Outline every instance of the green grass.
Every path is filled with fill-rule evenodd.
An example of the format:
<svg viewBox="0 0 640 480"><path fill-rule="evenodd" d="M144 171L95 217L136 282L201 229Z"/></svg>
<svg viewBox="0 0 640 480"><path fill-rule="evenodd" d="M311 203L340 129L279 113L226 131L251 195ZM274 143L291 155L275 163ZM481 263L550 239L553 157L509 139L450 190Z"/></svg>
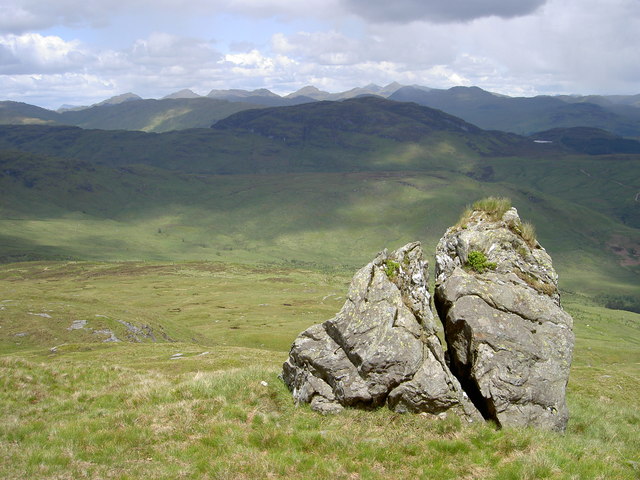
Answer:
<svg viewBox="0 0 640 480"><path fill-rule="evenodd" d="M530 247L533 248L537 242L536 237L536 233L535 226L530 222L525 221L520 225L521 232L521 236Z"/></svg>
<svg viewBox="0 0 640 480"><path fill-rule="evenodd" d="M326 266L352 269L366 263L382 248L395 248L419 239L429 253L465 205L490 195L512 198L522 217L537 224L537 237L553 258L563 288L592 295L609 294L638 296L638 266L621 264L627 258L613 250L608 239L616 237L630 257L636 231L597 211L547 195L517 188L510 184L481 182L447 169L428 172L372 172L259 175L187 175L139 166L120 171L98 166L86 169L74 161L37 162L27 169L35 178L33 187L25 187L23 180L5 176L0 181L0 260L9 261L46 259L116 261L146 260L151 261L218 260L254 264L304 265L320 269ZM8 164L15 169L28 158Z"/></svg>
<svg viewBox="0 0 640 480"><path fill-rule="evenodd" d="M497 266L495 262L489 262L486 257L484 253L480 251L473 250L469 252L466 266L467 266L477 273L483 273L487 270L495 270L496 266Z"/></svg>
<svg viewBox="0 0 640 480"><path fill-rule="evenodd" d="M333 315L343 303L348 279L343 273L330 271L322 272L272 266L257 266L194 262L170 264L132 263L78 263L35 262L6 265L0 271L0 345L4 351L35 347L45 344L50 348L56 345L103 341L111 335L102 331L108 330L121 340L134 339L124 322L140 327L148 325L157 341L195 342L205 346L247 346L269 350L287 350L296 335L310 324L319 322ZM83 328L71 329L72 325L77 320L87 321ZM147 342L152 340L139 333L137 339Z"/></svg>
<svg viewBox="0 0 640 480"><path fill-rule="evenodd" d="M497 197L491 196L475 201L472 206L472 210L482 211L488 214L491 219L495 221L501 219L505 212L512 207L511 199L504 197Z"/></svg>
<svg viewBox="0 0 640 480"><path fill-rule="evenodd" d="M292 340L303 328L332 316L342 303L351 273L207 263L79 263L50 262L6 265L0 268L0 448L5 461L0 463L0 478L74 478L246 478L371 478L586 479L609 478L632 479L639 478L640 315L590 306L581 297L565 297L565 306L575 318L576 346L568 393L571 418L565 435L522 428L497 430L489 424L464 425L454 418L439 420L419 415L399 415L385 409L369 411L348 410L337 416L322 416L303 406L296 407L289 392L277 377ZM170 334L176 341L104 343L69 327L73 320L88 319L87 327L112 326L93 324L97 312L138 325L147 323ZM28 313L48 313L49 318Z"/></svg>
<svg viewBox="0 0 640 480"><path fill-rule="evenodd" d="M408 117L392 126L376 113L355 131L340 131L325 122L289 141L240 131L194 130L154 135L62 129L2 128L2 147L41 153L0 152L0 286L0 453L0 478L623 478L638 478L639 315L603 308L597 304L620 298L633 305L639 297L637 157L537 157L531 148L526 157L503 158L505 147L521 148L505 135L470 135L440 131L419 137L430 128L426 117L417 131ZM522 218L536 224L537 237L554 260L565 305L574 316L577 342L568 396L572 419L564 436L524 429L495 431L490 425L464 426L454 419L440 421L420 416L349 410L340 416L322 417L303 406L297 408L277 376L293 339L308 326L330 318L341 307L351 274L385 248L393 249L420 239L429 259L439 239L465 206L490 196L511 198ZM257 126L287 133L290 117Z"/></svg>

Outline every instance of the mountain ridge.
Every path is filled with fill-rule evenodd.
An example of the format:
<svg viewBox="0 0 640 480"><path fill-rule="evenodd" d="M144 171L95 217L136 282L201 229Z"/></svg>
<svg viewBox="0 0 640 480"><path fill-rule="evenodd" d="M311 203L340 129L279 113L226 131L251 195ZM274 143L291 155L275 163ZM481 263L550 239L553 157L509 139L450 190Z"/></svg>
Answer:
<svg viewBox="0 0 640 480"><path fill-rule="evenodd" d="M439 149L447 148L446 156L459 155L462 159L470 156L551 155L557 152L555 146L536 144L533 140L513 134L483 130L463 120L435 109L368 96L336 102L329 101L308 103L287 107L276 107L242 110L214 123L207 129L174 130L162 133L84 129L72 126L0 125L0 149L19 149L37 154L76 158L89 158L98 163L115 165L137 163L172 169L187 161L194 173L239 173L323 171L328 167L326 162L333 162L330 171L395 168L392 157L374 166L363 164L363 154L380 156L402 144L417 144L424 153L405 165L419 170L427 168L420 163L422 158L436 160ZM133 102L109 108L125 108ZM307 158L302 163L296 158Z"/></svg>
<svg viewBox="0 0 640 480"><path fill-rule="evenodd" d="M640 138L640 95L613 95L512 97L487 91L477 87L453 87L449 89L435 89L418 85L404 86L394 82L385 86L373 84L341 92L331 93L309 85L287 95L279 95L266 89L246 90L239 89L213 90L205 97L186 88L159 99L143 99L132 93L116 96L89 107L67 107L56 112L38 107L29 110L24 107L17 107L18 102L0 102L0 122L5 124L46 123L68 124L91 128L125 129L161 132L174 129L198 128L207 126L203 120L205 116L217 120L223 118L225 112L216 112L217 106L207 100L225 101L236 104L235 110L263 107L288 106L319 101L338 101L365 95L375 95L397 101L412 102L441 110L487 130L500 130L525 135L554 128L587 127L601 128L623 137ZM161 109L149 105L163 100ZM120 117L118 122L111 121L115 111ZM128 116L135 116L138 120L130 121ZM188 105L184 100L193 100Z"/></svg>

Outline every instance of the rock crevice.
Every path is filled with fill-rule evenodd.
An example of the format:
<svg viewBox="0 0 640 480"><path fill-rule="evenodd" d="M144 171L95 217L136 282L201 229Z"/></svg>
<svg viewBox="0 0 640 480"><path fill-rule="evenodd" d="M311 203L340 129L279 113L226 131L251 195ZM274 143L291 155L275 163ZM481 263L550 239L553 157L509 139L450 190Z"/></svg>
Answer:
<svg viewBox="0 0 640 480"><path fill-rule="evenodd" d="M525 241L516 227L521 224L517 211L512 207L499 218L491 219L483 211L472 211L464 226L451 227L439 242L436 251L436 283L434 303L444 327L451 369L483 415L501 426L534 426L561 431L567 426L568 414L565 397L574 341L571 318L561 307L556 274L549 256L538 242ZM495 268L480 273L467 266L469 252L480 251Z"/></svg>

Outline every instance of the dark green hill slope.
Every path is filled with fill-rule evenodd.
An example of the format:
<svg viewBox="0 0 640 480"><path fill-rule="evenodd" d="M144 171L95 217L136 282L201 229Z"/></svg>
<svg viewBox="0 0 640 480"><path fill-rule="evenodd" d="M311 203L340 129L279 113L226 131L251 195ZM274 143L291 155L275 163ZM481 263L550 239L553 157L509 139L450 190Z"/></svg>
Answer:
<svg viewBox="0 0 640 480"><path fill-rule="evenodd" d="M75 127L33 126L0 126L0 149L25 151L37 154L86 160L105 165L145 164L188 172L223 174L370 170L427 169L444 160L463 162L476 156L547 155L554 153L554 146L536 144L530 139L502 132L488 132L440 111L408 103L395 102L374 97L368 97L336 102L319 102L291 107L268 108L238 113L214 124L214 128L174 131L159 134L127 131L85 130Z"/></svg>
<svg viewBox="0 0 640 480"><path fill-rule="evenodd" d="M398 141L416 141L435 131L476 134L482 133L481 129L458 118L440 111L420 106L416 104L389 101L379 97L368 96L337 102L326 101L284 108L245 111L231 116L216 123L214 129L231 129L238 128L281 139L286 142L293 143L315 142L319 143L333 140L341 133L347 134L354 133L373 135Z"/></svg>
<svg viewBox="0 0 640 480"><path fill-rule="evenodd" d="M422 105L440 109L486 129L494 129L522 134L526 134L554 128L580 127L591 127L605 129L618 135L634 137L640 136L640 120L638 116L640 109L629 105L599 104L584 102L568 102L561 97L538 96L534 97L511 97L493 94L476 87L454 87L448 90L435 89L426 91L415 87L403 87L390 96L391 100L414 102Z"/></svg>
<svg viewBox="0 0 640 480"><path fill-rule="evenodd" d="M207 128L214 122L234 113L248 109L260 108L259 104L251 104L248 100L233 102L221 99L200 97L198 98L171 98L159 100L151 99L136 99L115 103L106 102L90 107L57 112L22 103L6 101L0 102L0 125L37 125L41 124L56 125L69 125L92 129L121 130L137 130L151 132L162 132L195 128Z"/></svg>
<svg viewBox="0 0 640 480"><path fill-rule="evenodd" d="M212 123L229 115L250 108L258 108L258 105L247 102L231 102L224 100L202 97L156 100L152 99L131 101L110 105L101 105L79 110L67 111L60 114L58 123L78 126L83 128L117 130L138 130L150 132L162 132L194 128L206 128Z"/></svg>
<svg viewBox="0 0 640 480"><path fill-rule="evenodd" d="M600 129L585 127L575 127L571 128L560 128L548 130L531 135L531 138L541 141L549 141L559 144L576 153L580 153L592 155L625 154L640 154L640 142L630 139L623 138L612 134L604 130Z"/></svg>
<svg viewBox="0 0 640 480"><path fill-rule="evenodd" d="M384 88L373 85L335 94L328 94L311 87L283 98L266 90L253 91L235 90L212 91L208 97L200 97L193 93L178 92L161 100L143 99L133 94L121 95L87 108L79 108L56 112L17 102L0 102L0 124L60 124L80 126L86 128L139 130L153 132L207 127L212 123L236 112L252 108L286 106L313 103L317 100L337 100L352 99L364 95L373 95L401 102L413 102L447 112L482 128L525 134L549 129L582 126L604 129L626 137L640 137L640 108L637 96L562 96L512 97L490 93L477 87L454 87L448 90L393 84Z"/></svg>
<svg viewBox="0 0 640 480"><path fill-rule="evenodd" d="M11 124L15 125L36 124L54 124L58 122L59 118L59 114L49 110L35 106L20 102L8 101L0 101L0 125Z"/></svg>

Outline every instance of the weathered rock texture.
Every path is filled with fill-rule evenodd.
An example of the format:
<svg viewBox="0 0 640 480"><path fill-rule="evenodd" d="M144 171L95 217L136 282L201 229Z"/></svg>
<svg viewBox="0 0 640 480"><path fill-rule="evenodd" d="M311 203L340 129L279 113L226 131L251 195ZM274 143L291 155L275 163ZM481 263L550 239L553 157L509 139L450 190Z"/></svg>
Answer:
<svg viewBox="0 0 640 480"><path fill-rule="evenodd" d="M501 426L523 426L528 425L557 430L565 429L568 418L565 396L574 342L571 317L561 308L556 275L548 254L535 240L525 241L521 235L522 225L515 209L511 208L500 219L493 219L485 212L475 210L464 224L449 229L437 246L435 305L444 326L451 371L457 376L466 392L485 417L494 420ZM479 273L465 266L472 251L484 252L488 262L495 262L495 268Z"/></svg>
<svg viewBox="0 0 640 480"><path fill-rule="evenodd" d="M470 420L482 418L447 367L441 345L435 331L428 290L428 270L420 244L416 242L407 245L389 254L385 249L370 263L357 272L352 281L345 304L334 318L305 330L294 342L288 360L284 363L282 377L298 402L309 402L312 408L323 413L340 411L344 406L375 407L386 404L397 412L424 412L439 414L451 410Z"/></svg>

